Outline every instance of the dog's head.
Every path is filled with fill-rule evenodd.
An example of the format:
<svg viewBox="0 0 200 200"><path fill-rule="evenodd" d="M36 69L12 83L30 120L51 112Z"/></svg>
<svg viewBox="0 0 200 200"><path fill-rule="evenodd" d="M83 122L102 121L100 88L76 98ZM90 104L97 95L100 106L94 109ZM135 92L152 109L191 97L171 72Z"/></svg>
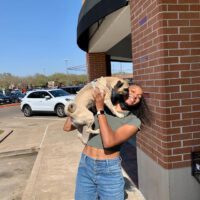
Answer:
<svg viewBox="0 0 200 200"><path fill-rule="evenodd" d="M113 104L116 104L117 102L122 100L123 99L125 98L123 97L128 95L128 89L129 85L128 82L122 79L123 80L118 80L115 84L113 90L112 88L111 100Z"/></svg>
<svg viewBox="0 0 200 200"><path fill-rule="evenodd" d="M122 80L118 80L116 84L115 84L113 89L116 94L125 95L129 94L128 93L129 84L128 83L126 80L120 79Z"/></svg>

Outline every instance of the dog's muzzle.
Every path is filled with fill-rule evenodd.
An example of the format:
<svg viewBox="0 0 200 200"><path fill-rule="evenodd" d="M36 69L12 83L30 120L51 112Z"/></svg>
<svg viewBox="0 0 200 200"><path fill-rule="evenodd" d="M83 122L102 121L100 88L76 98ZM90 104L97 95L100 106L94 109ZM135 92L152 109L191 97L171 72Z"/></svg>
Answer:
<svg viewBox="0 0 200 200"><path fill-rule="evenodd" d="M124 95L128 95L129 91L129 89L127 88L123 90L118 92L119 94Z"/></svg>

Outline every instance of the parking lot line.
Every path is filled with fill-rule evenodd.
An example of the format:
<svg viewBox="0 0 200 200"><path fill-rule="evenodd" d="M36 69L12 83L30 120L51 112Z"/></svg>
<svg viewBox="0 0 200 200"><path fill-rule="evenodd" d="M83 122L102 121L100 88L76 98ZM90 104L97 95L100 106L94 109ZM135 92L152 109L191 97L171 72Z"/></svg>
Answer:
<svg viewBox="0 0 200 200"><path fill-rule="evenodd" d="M57 118L51 119L53 118L48 118L40 117L42 118L38 117L14 117L12 118L23 119L29 119L33 120L31 119L36 120L42 120L40 119L46 120L59 121L64 121L67 119L63 118ZM55 117L56 117L56 116L55 115Z"/></svg>

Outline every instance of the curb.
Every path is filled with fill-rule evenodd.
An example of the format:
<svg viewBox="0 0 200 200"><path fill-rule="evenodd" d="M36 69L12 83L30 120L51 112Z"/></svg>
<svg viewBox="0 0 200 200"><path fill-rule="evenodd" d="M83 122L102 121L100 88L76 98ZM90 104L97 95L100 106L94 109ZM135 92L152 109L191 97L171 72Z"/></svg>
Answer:
<svg viewBox="0 0 200 200"><path fill-rule="evenodd" d="M8 107L17 106L21 104L19 103L11 103L13 104L8 104L0 105L0 108L4 108Z"/></svg>

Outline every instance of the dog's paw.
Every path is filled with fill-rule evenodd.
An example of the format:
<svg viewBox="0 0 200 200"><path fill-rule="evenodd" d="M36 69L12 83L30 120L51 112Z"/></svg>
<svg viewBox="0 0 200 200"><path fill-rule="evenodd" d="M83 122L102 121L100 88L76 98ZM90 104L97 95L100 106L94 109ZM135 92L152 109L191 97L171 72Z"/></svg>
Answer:
<svg viewBox="0 0 200 200"><path fill-rule="evenodd" d="M91 130L91 133L94 134L99 134L100 133L100 129L95 129L97 130Z"/></svg>
<svg viewBox="0 0 200 200"><path fill-rule="evenodd" d="M117 111L116 116L120 118L122 118L126 116L122 113L118 113Z"/></svg>

